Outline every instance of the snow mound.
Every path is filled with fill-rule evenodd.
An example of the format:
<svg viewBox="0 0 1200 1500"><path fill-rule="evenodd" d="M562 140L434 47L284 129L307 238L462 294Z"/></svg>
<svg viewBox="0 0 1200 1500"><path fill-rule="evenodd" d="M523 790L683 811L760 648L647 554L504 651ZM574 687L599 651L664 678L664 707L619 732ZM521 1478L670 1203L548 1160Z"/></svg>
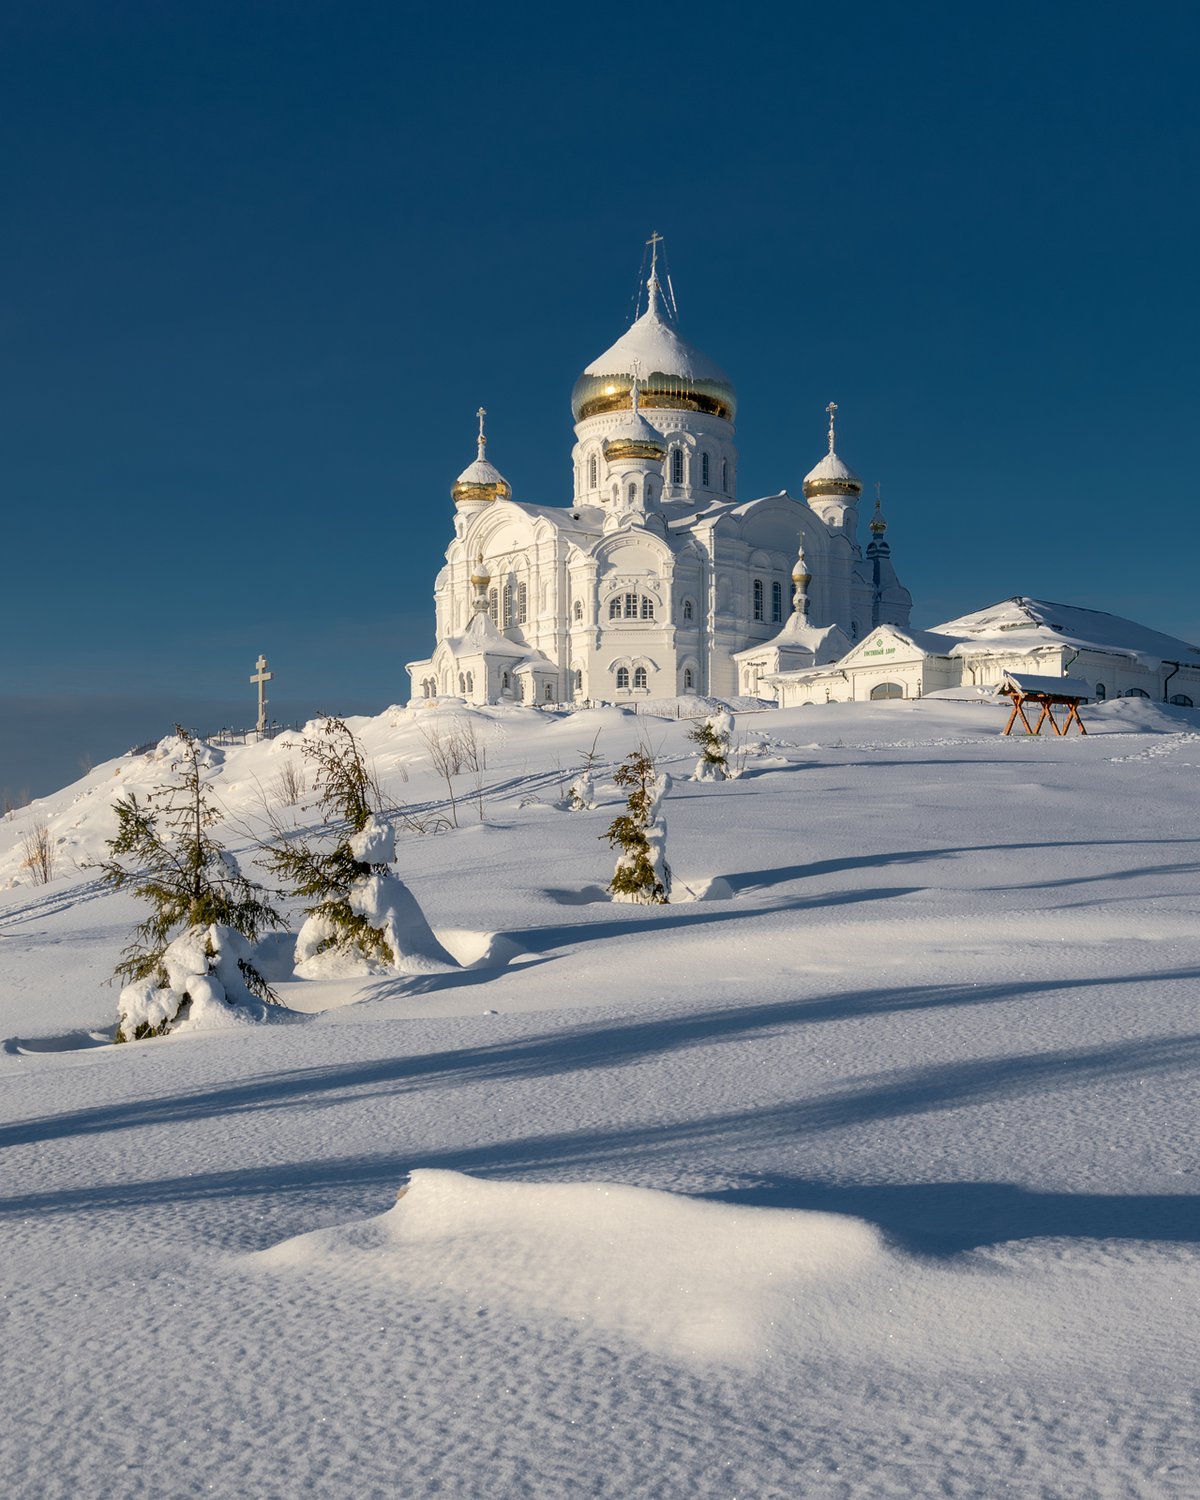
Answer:
<svg viewBox="0 0 1200 1500"><path fill-rule="evenodd" d="M722 1205L653 1190L606 1183L540 1184L478 1180L449 1170L415 1170L393 1209L377 1218L311 1232L245 1258L245 1263L273 1271L303 1269L325 1276L396 1280L411 1291L452 1296L458 1303L478 1307L500 1304L527 1320L564 1319L594 1333L616 1335L675 1358L753 1364L770 1353L775 1326L801 1303L854 1295L859 1277L890 1257L876 1229L859 1220L823 1213Z"/></svg>

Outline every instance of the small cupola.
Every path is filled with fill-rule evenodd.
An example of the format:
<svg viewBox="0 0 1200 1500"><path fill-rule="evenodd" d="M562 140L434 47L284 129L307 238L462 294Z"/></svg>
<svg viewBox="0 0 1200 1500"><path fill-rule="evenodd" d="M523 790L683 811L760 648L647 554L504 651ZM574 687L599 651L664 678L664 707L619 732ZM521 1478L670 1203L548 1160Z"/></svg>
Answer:
<svg viewBox="0 0 1200 1500"><path fill-rule="evenodd" d="M512 488L501 474L486 458L486 439L484 431L485 408L480 407L477 412L479 427L477 442L477 457L459 476L452 489L451 493L454 503L459 506L480 504L512 499Z"/></svg>

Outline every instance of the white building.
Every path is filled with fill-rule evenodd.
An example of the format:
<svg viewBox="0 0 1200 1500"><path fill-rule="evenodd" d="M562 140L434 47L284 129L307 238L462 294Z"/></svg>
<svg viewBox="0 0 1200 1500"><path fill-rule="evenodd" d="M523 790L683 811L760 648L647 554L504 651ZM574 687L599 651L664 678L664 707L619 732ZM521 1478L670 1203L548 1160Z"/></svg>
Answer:
<svg viewBox="0 0 1200 1500"><path fill-rule="evenodd" d="M950 689L995 689L1008 671L1055 678L1068 677L1087 683L1093 699L1139 696L1187 707L1200 703L1200 648L1120 617L1098 611L1019 596L922 632L887 624L877 627L833 664L764 676L762 691L776 697L781 706L915 697Z"/></svg>
<svg viewBox="0 0 1200 1500"><path fill-rule="evenodd" d="M829 662L881 623L907 624L912 600L893 570L877 508L866 556L856 539L862 483L835 451L831 402L828 451L803 480L803 499L782 493L742 502L737 494L736 395L728 376L677 332L673 303L659 284L655 242L643 312L612 347L586 367L574 386L573 491L569 504L545 506L515 501L508 483L486 457L481 410L477 457L453 486L454 534L435 585L436 645L430 658L408 664L415 698L458 696L473 702L623 701L695 693L727 697L755 691L763 674Z"/></svg>

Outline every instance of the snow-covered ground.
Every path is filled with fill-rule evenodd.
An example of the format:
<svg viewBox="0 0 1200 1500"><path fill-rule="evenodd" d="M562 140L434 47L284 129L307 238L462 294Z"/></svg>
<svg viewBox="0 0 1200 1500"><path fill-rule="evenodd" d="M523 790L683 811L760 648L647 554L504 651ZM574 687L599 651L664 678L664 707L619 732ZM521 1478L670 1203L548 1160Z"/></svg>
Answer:
<svg viewBox="0 0 1200 1500"><path fill-rule="evenodd" d="M1200 1490L1196 1400L1200 1281L1196 1062L1200 1055L1200 714L1125 700L1085 711L1088 738L1003 738L995 705L932 700L739 714L746 769L737 781L692 784L688 724L603 710L571 716L498 709L471 715L487 747L482 824L469 779L461 780L457 829L400 833L399 868L459 969L417 976L292 981L282 943L266 957L288 1008L269 1023L109 1047L116 996L104 983L138 913L131 898L106 894L86 867L113 831L112 795L163 781L164 758L122 758L0 824L0 1338L0 1473L11 1496L492 1497L1195 1496ZM664 804L675 887L670 907L616 906L603 895L614 857L600 837L618 806L610 769L643 737L676 778ZM277 804L296 736L212 753L211 782L229 816L225 838L244 852L268 805L302 824L313 815ZM391 796L425 819L447 803L421 734L435 718L398 709L356 724ZM20 869L20 839L36 817L48 821L61 873L39 888ZM597 808L575 814L557 807L598 731Z"/></svg>

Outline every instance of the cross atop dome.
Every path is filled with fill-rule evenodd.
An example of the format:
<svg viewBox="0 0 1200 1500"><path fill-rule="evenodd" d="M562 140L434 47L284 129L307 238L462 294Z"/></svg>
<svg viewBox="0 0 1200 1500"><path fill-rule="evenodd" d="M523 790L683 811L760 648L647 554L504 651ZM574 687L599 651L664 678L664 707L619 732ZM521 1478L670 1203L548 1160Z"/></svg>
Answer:
<svg viewBox="0 0 1200 1500"><path fill-rule="evenodd" d="M829 416L828 441L828 451L831 455L835 453L835 415L838 409L837 403L831 400L825 409Z"/></svg>

